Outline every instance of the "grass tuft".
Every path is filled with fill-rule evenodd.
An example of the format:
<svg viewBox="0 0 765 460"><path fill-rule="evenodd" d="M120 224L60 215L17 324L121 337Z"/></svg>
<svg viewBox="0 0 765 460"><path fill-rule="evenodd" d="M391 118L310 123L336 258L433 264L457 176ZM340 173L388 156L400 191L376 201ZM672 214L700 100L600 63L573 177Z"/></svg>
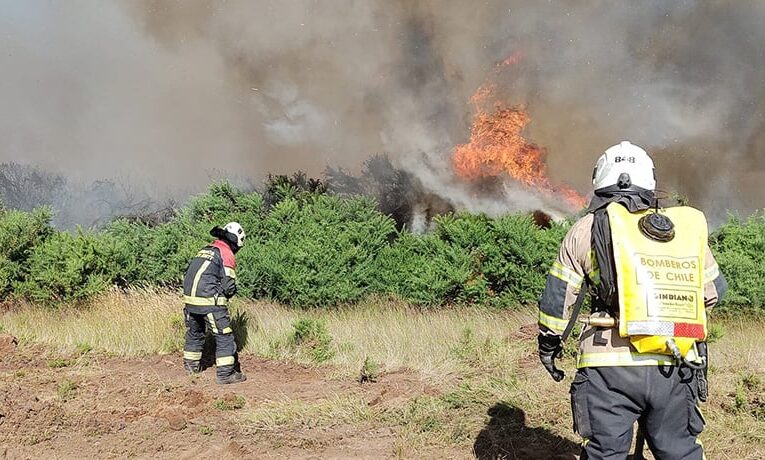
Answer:
<svg viewBox="0 0 765 460"><path fill-rule="evenodd" d="M229 397L225 397L217 399L213 402L213 407L219 410L226 411L237 410L243 408L246 404L246 398L240 394L235 396L231 395Z"/></svg>
<svg viewBox="0 0 765 460"><path fill-rule="evenodd" d="M61 358L55 358L47 361L48 367L54 369L69 367L74 364L74 360Z"/></svg>
<svg viewBox="0 0 765 460"><path fill-rule="evenodd" d="M321 320L309 318L301 318L293 323L294 330L290 338L291 344L297 348L303 350L310 358L312 362L320 363L328 361L334 357L336 353L332 345L333 340L326 327L326 323Z"/></svg>
<svg viewBox="0 0 765 460"><path fill-rule="evenodd" d="M81 356L86 354L92 351L93 349L92 345L89 344L84 342L78 342L75 346L75 350L76 354Z"/></svg>
<svg viewBox="0 0 765 460"><path fill-rule="evenodd" d="M276 431L285 427L296 428L308 428L327 427L342 424L354 424L372 420L379 413L368 405L362 398L345 395L315 401L309 401L287 398L263 402L248 416L248 423L253 429L261 431Z"/></svg>
<svg viewBox="0 0 765 460"><path fill-rule="evenodd" d="M358 379L359 383L371 383L376 382L380 372L380 365L371 359L367 356L366 356L362 365Z"/></svg>
<svg viewBox="0 0 765 460"><path fill-rule="evenodd" d="M67 401L73 399L75 395L76 391L78 387L77 383L67 378L59 382L57 389L57 393L59 397L62 401Z"/></svg>

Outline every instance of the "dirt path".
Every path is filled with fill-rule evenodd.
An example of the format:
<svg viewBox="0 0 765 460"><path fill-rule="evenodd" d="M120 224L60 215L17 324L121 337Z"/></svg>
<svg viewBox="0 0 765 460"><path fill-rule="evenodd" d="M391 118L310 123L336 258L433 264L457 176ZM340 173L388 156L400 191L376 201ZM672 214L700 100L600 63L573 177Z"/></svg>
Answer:
<svg viewBox="0 0 765 460"><path fill-rule="evenodd" d="M182 370L180 355L153 356L142 359L127 359L88 354L67 360L50 354L43 349L27 345L19 347L6 336L0 342L0 458L387 458L395 456L396 432L370 423L344 424L340 422L287 430L258 428L247 420L259 406L282 400L314 403L342 396L362 397L369 405L390 404L436 390L425 385L413 374L405 372L387 374L374 383L363 384L331 378L326 372L293 364L243 357L242 366L249 376L247 382L223 387L214 383L214 369L208 369L199 376L189 377ZM471 458L471 452L445 452L441 450L432 454L440 458Z"/></svg>

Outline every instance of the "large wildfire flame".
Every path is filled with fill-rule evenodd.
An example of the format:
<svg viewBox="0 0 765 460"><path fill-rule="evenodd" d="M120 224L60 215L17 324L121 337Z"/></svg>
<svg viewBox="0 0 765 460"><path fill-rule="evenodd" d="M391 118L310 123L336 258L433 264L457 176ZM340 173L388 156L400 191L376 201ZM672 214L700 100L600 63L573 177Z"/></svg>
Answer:
<svg viewBox="0 0 765 460"><path fill-rule="evenodd" d="M530 121L530 117L523 106L509 107L497 101L495 94L496 86L492 83L487 83L478 88L471 100L475 112L469 142L455 146L452 159L454 170L459 177L470 181L507 175L524 185L547 195L562 196L571 207L578 210L586 205L586 199L568 186L553 185L547 176L545 162L546 150L528 141L521 133ZM499 64L500 68L519 61L519 56L514 56Z"/></svg>

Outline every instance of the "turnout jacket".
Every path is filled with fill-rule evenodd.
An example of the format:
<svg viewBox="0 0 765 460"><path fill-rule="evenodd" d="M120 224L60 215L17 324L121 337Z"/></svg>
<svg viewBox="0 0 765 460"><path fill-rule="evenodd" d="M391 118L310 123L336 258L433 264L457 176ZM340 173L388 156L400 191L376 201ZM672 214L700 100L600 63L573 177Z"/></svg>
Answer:
<svg viewBox="0 0 765 460"><path fill-rule="evenodd" d="M572 310L582 289L592 288L594 315L603 316L614 315L597 306L603 304L597 297L597 289L593 289L600 283L600 272L592 243L593 213L588 213L573 225L563 240L558 256L548 275L545 289L540 299L538 324L542 333L548 335L562 335L572 314ZM640 354L631 346L629 337L620 337L618 327L608 328L586 326L580 337L577 367L656 365L673 364L672 356L668 356L664 359ZM705 258L704 277L704 303L707 310L713 307L724 294L727 285L710 250L707 245Z"/></svg>
<svg viewBox="0 0 765 460"><path fill-rule="evenodd" d="M187 269L183 283L184 299L186 306L192 307L227 306L229 298L236 294L236 260L233 252L229 244L222 240L217 240L199 251L191 261Z"/></svg>

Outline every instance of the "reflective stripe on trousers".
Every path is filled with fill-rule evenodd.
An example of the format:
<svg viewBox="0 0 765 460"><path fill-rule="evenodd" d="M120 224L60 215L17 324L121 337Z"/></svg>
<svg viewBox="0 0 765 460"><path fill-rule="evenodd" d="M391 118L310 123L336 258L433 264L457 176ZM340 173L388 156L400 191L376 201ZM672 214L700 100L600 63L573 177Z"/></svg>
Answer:
<svg viewBox="0 0 765 460"><path fill-rule="evenodd" d="M205 336L208 329L212 332L216 343L215 351L216 363L216 372L219 377L227 377L233 373L237 364L237 349L233 332L230 321L229 313L227 308L218 306L204 307L195 306L191 307L187 306L184 310L187 329L184 350L184 358L191 359L197 356L201 359L204 346Z"/></svg>

